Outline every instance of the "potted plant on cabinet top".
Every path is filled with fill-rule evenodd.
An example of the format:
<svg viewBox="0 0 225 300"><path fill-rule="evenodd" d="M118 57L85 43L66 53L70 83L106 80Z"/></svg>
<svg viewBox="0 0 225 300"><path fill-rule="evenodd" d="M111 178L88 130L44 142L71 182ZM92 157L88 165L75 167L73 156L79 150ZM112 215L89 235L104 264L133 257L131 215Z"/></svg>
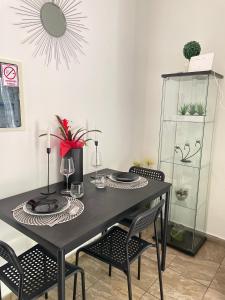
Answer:
<svg viewBox="0 0 225 300"><path fill-rule="evenodd" d="M186 43L183 48L183 53L184 57L189 61L185 64L185 72L188 72L189 64L190 61L192 57L200 55L201 51L201 47L199 43L196 41L191 41L187 43Z"/></svg>

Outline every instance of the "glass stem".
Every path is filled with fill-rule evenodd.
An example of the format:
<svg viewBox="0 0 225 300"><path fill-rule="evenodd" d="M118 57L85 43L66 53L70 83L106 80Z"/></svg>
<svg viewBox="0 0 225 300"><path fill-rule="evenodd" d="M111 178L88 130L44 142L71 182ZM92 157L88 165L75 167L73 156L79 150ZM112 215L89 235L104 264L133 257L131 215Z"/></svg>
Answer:
<svg viewBox="0 0 225 300"><path fill-rule="evenodd" d="M67 174L66 176L66 180L67 184L66 188L67 192L69 190L68 183L69 176Z"/></svg>

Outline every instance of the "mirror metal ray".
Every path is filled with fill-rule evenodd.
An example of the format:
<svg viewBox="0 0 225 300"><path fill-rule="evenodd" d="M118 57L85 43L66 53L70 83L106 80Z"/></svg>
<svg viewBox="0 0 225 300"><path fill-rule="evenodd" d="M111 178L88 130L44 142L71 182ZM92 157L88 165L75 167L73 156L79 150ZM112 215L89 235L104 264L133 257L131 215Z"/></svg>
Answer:
<svg viewBox="0 0 225 300"><path fill-rule="evenodd" d="M83 32L88 29L83 23L83 21L86 17L81 12L79 8L83 0L17 0L21 4L17 7L12 7L21 20L14 24L25 30L27 36L23 41L23 43L33 44L34 50L33 56L43 56L45 59L45 64L48 65L54 60L56 64L56 70L64 62L69 70L72 58L78 62L78 54L84 54L84 45L86 42Z"/></svg>

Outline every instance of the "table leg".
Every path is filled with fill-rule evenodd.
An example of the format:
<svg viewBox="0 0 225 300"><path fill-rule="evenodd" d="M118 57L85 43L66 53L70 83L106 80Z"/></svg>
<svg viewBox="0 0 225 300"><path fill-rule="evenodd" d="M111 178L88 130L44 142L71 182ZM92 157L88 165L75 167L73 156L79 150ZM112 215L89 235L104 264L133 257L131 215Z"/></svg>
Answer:
<svg viewBox="0 0 225 300"><path fill-rule="evenodd" d="M167 239L168 221L169 209L170 193L170 189L166 194L165 204L164 219L164 229L162 245L162 256L161 267L162 271L165 271L166 257Z"/></svg>
<svg viewBox="0 0 225 300"><path fill-rule="evenodd" d="M58 300L65 300L65 255L64 250L59 250L57 254L58 270Z"/></svg>

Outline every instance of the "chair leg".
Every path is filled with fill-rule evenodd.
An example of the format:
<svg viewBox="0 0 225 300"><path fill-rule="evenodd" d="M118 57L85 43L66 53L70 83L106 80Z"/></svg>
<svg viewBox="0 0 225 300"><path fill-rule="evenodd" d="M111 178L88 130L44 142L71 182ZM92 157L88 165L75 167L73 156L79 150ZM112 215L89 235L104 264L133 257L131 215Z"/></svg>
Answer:
<svg viewBox="0 0 225 300"><path fill-rule="evenodd" d="M77 284L77 273L75 273L74 276L74 280L73 295L73 300L77 299L76 298L76 294ZM78 265L79 259L79 251L77 251L76 256L76 260L75 264Z"/></svg>
<svg viewBox="0 0 225 300"><path fill-rule="evenodd" d="M112 238L111 236L110 243L110 256L112 256L112 249L113 243ZM112 266L113 265L109 264L109 274L108 272L109 277L111 277L112 271Z"/></svg>
<svg viewBox="0 0 225 300"><path fill-rule="evenodd" d="M127 276L128 291L128 294L129 300L132 300L132 293L131 278L130 271L130 267L128 267Z"/></svg>
<svg viewBox="0 0 225 300"><path fill-rule="evenodd" d="M23 288L23 284L24 278L22 277L21 276L20 281L18 292L18 300L23 300L22 298L23 294L22 296Z"/></svg>
<svg viewBox="0 0 225 300"><path fill-rule="evenodd" d="M108 274L111 278L112 270L112 265L110 263L109 268L109 274Z"/></svg>
<svg viewBox="0 0 225 300"><path fill-rule="evenodd" d="M85 288L85 274L83 270L81 270L81 276L82 290L82 300L85 300L86 299Z"/></svg>
<svg viewBox="0 0 225 300"><path fill-rule="evenodd" d="M46 291L45 295L45 299L48 299L48 293Z"/></svg>
<svg viewBox="0 0 225 300"><path fill-rule="evenodd" d="M138 259L138 280L140 280L141 276L141 256L139 256ZM140 231L139 233L139 237L141 240L142 236L142 234Z"/></svg>
<svg viewBox="0 0 225 300"><path fill-rule="evenodd" d="M160 289L160 299L162 300L164 299L163 294L163 287L162 278L161 267L161 263L159 247L158 237L156 228L156 224L154 221L154 230L156 245L157 262L158 270L159 281Z"/></svg>

